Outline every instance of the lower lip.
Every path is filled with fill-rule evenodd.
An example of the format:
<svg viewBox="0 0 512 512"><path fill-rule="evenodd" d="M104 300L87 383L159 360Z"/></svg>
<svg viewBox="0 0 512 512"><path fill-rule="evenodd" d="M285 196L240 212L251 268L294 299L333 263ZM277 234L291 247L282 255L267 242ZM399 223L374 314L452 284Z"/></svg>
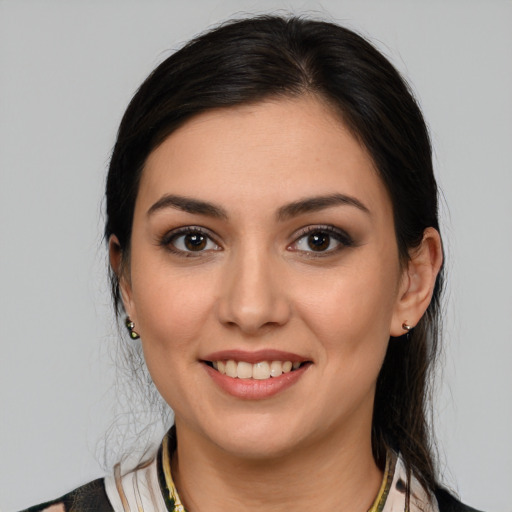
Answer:
<svg viewBox="0 0 512 512"><path fill-rule="evenodd" d="M288 388L294 384L304 375L305 371L309 368L310 364L305 364L297 369L279 376L261 380L255 379L243 379L230 377L219 372L206 364L203 364L204 368L216 384L225 392L235 397L248 400L260 400L272 397Z"/></svg>

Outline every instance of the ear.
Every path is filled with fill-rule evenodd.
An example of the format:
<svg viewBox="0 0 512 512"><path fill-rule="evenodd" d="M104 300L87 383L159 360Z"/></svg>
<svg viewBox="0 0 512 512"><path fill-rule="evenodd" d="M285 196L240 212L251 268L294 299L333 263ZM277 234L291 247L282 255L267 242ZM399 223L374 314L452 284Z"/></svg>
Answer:
<svg viewBox="0 0 512 512"><path fill-rule="evenodd" d="M134 311L132 300L131 282L130 281L129 271L123 261L123 253L118 239L115 235L111 235L109 239L109 259L111 267L118 279L121 298L127 315L131 318Z"/></svg>
<svg viewBox="0 0 512 512"><path fill-rule="evenodd" d="M391 324L390 335L396 337L406 334L407 330L403 328L403 324L415 327L425 312L431 300L437 276L440 270L443 259L442 245L440 235L436 229L430 227L425 230L421 244L410 252L410 260L403 272L396 304Z"/></svg>

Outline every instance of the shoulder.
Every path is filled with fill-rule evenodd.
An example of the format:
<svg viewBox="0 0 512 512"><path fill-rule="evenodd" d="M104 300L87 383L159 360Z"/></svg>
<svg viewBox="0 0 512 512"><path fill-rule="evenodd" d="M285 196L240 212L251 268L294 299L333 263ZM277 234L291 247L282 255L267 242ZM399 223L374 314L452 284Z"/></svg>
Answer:
<svg viewBox="0 0 512 512"><path fill-rule="evenodd" d="M105 490L104 479L101 478L93 481L74 490L58 499L28 508L21 512L113 512L113 509L108 498Z"/></svg>
<svg viewBox="0 0 512 512"><path fill-rule="evenodd" d="M172 429L165 437L158 451L150 459L134 468L122 471L119 463L114 466L113 473L103 478L97 479L70 492L60 498L25 509L20 512L111 512L131 510L150 510L156 512L166 512L170 510L181 510L178 496L172 493L170 471L170 453L174 451L176 447L174 430Z"/></svg>
<svg viewBox="0 0 512 512"><path fill-rule="evenodd" d="M437 500L439 507L439 512L480 512L475 509L463 504L456 498L447 490L439 486L435 491L435 496Z"/></svg>

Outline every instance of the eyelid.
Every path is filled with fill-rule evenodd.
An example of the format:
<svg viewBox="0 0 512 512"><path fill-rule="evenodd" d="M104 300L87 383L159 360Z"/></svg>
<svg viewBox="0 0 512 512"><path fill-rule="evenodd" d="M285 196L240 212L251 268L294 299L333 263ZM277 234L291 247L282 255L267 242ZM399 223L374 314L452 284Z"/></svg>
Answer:
<svg viewBox="0 0 512 512"><path fill-rule="evenodd" d="M289 250L300 252L316 257L320 257L330 255L345 247L350 247L354 245L354 241L350 235L346 231L331 225L311 225L300 229L299 231L294 234L294 241L287 246ZM336 248L324 251L304 250L291 248L295 245L303 238L313 233L325 233L334 238L340 245Z"/></svg>
<svg viewBox="0 0 512 512"><path fill-rule="evenodd" d="M173 253L185 257L197 257L209 252L222 250L222 248L211 231L201 226L190 225L177 228L165 233L159 240L158 244ZM188 234L200 234L206 237L210 241L215 244L216 248L214 249L206 249L199 251L190 251L177 248L173 243L177 239L181 236L184 236Z"/></svg>

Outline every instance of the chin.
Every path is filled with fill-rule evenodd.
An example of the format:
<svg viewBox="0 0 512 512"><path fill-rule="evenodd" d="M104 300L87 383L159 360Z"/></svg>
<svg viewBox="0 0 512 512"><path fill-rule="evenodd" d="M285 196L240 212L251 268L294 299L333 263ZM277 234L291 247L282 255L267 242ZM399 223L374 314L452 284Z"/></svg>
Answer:
<svg viewBox="0 0 512 512"><path fill-rule="evenodd" d="M251 460L266 460L284 457L296 450L301 441L302 436L299 428L294 428L288 423L283 423L282 418L263 418L259 417L237 421L231 421L229 427L225 425L219 429L205 433L220 449L235 457Z"/></svg>
<svg viewBox="0 0 512 512"><path fill-rule="evenodd" d="M272 459L283 458L296 450L296 444L289 439L282 440L278 439L271 439L269 435L258 437L238 437L234 439L224 440L220 448L234 457L247 460L256 461L267 461Z"/></svg>

